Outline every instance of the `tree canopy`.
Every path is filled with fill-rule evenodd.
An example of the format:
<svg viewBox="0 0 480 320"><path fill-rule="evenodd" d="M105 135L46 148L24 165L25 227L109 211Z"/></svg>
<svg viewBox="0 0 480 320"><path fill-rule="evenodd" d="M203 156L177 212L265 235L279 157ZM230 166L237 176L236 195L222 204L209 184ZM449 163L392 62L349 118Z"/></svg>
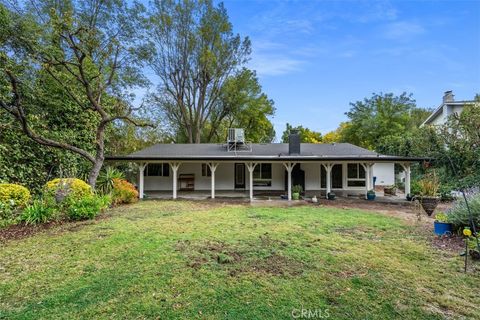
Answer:
<svg viewBox="0 0 480 320"><path fill-rule="evenodd" d="M1 79L0 106L4 114L11 115L4 125L15 125L30 139L39 144L72 152L91 163L88 181L93 187L104 160L106 129L117 121L125 121L137 125L141 124L134 116L128 89L146 84L140 69L142 47L136 35L137 17L142 7L128 5L122 1L64 1L60 2L40 1L34 5L14 6L12 10L0 4L0 19L2 34L0 45L0 69Z"/></svg>
<svg viewBox="0 0 480 320"><path fill-rule="evenodd" d="M304 127L300 125L295 127L294 127L288 123L287 122L286 127L286 128L282 135L282 142L284 143L288 143L290 133L295 130L296 131L300 134L300 138L302 143L321 143L322 141L322 136L320 132L317 132Z"/></svg>
<svg viewBox="0 0 480 320"><path fill-rule="evenodd" d="M214 5L211 0L199 1L154 1L147 28L154 52L151 59L151 65L160 82L152 101L162 112L177 142L199 143L221 140L226 132L219 129L230 123L239 126L248 126L252 129L260 128L256 133L247 133L257 140L268 140L272 136L273 130L266 117L274 114L273 103L263 94L254 73L244 68L251 50L250 40L233 33L233 29L223 4ZM258 108L265 113L259 119L255 119L259 114Z"/></svg>

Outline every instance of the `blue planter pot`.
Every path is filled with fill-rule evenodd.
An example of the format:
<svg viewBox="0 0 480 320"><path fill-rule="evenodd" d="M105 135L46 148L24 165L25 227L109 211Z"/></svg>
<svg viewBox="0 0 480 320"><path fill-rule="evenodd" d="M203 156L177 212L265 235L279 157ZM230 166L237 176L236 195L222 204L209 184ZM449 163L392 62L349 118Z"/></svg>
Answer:
<svg viewBox="0 0 480 320"><path fill-rule="evenodd" d="M375 200L376 196L375 194L367 193L367 200Z"/></svg>
<svg viewBox="0 0 480 320"><path fill-rule="evenodd" d="M448 235L452 234L452 224L444 222L442 222L434 221L434 233L437 235Z"/></svg>

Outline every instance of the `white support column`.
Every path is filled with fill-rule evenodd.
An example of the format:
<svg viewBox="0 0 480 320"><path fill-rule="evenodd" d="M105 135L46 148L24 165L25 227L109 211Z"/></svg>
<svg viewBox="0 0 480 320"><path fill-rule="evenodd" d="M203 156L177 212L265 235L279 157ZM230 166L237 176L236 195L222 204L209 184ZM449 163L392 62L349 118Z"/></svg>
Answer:
<svg viewBox="0 0 480 320"><path fill-rule="evenodd" d="M288 191L288 201L291 201L292 192L291 188L292 189L291 173L296 163L288 162L287 163L283 163L283 164L287 171L288 177L287 187Z"/></svg>
<svg viewBox="0 0 480 320"><path fill-rule="evenodd" d="M179 168L181 164L180 162L173 162L169 164L172 170L173 175L172 179L173 177L172 197L173 199L177 199L177 173Z"/></svg>
<svg viewBox="0 0 480 320"><path fill-rule="evenodd" d="M142 199L144 198L144 172L147 165L147 163L140 163L139 166L139 187L138 185L139 193L139 198Z"/></svg>
<svg viewBox="0 0 480 320"><path fill-rule="evenodd" d="M402 165L404 167L405 171L405 196L409 195L411 191L411 179L410 174L411 176L411 170L410 163L406 163Z"/></svg>
<svg viewBox="0 0 480 320"><path fill-rule="evenodd" d="M373 173L373 169L374 163L372 163L370 167L370 189L374 189L374 184L373 180L374 176Z"/></svg>
<svg viewBox="0 0 480 320"><path fill-rule="evenodd" d="M250 201L253 201L253 172L257 164L258 163L249 162L251 163L246 163L247 170L249 171L249 193Z"/></svg>
<svg viewBox="0 0 480 320"><path fill-rule="evenodd" d="M327 164L323 164L324 167L326 171L326 197L328 200L328 195L331 191L331 173L333 166L333 164L329 163L325 163Z"/></svg>
<svg viewBox="0 0 480 320"><path fill-rule="evenodd" d="M211 198L214 199L215 197L215 172L218 165L218 163L208 163L209 169L210 167L211 175Z"/></svg>
<svg viewBox="0 0 480 320"><path fill-rule="evenodd" d="M368 197L367 195L369 190L371 189L370 186L371 180L370 173L371 175L370 166L372 166L368 163L360 163L364 169L365 173L365 199L369 198Z"/></svg>

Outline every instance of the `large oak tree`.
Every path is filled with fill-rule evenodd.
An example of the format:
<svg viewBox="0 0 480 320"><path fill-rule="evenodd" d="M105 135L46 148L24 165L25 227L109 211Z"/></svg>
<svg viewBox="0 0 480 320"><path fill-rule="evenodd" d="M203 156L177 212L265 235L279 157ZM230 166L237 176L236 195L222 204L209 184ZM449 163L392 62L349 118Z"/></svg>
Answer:
<svg viewBox="0 0 480 320"><path fill-rule="evenodd" d="M134 116L129 89L146 83L140 72L140 66L144 52L137 27L142 6L130 6L124 1L93 0L89 1L66 1L41 1L22 7L0 5L0 28L2 32L0 39L0 108L14 119L24 134L37 143L46 146L70 151L82 157L91 163L91 168L88 178L88 183L94 187L105 156L105 136L107 128L117 121L125 121L135 125L146 125ZM80 143L51 123L61 122L66 114L77 116L79 121L86 124L85 138L89 143ZM46 109L39 105L40 100L48 104L48 99L38 99L50 94L52 85L63 92L65 102Z"/></svg>

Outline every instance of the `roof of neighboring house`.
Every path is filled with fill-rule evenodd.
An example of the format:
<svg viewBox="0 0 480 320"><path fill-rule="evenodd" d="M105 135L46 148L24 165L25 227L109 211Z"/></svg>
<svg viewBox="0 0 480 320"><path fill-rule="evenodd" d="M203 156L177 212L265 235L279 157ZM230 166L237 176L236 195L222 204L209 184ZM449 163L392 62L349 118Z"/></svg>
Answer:
<svg viewBox="0 0 480 320"><path fill-rule="evenodd" d="M472 101L468 101L464 100L466 101L457 101L445 102L443 103L432 112L429 116L422 124L422 126L428 124L429 124L437 117L441 114L443 113L443 107L446 105L455 106L459 106L463 107L466 104L474 102Z"/></svg>
<svg viewBox="0 0 480 320"><path fill-rule="evenodd" d="M128 160L132 161L173 160L203 160L212 161L217 160L246 161L250 160L255 161L259 160L270 161L287 161L291 160L302 161L356 160L361 159L365 161L385 162L392 161L421 161L426 159L424 158L403 157L382 155L372 151L347 143L315 144L301 143L301 154L289 154L289 143L262 143L260 144L251 144L251 151L227 151L227 144L157 144L142 150L123 156L107 156L105 160Z"/></svg>

